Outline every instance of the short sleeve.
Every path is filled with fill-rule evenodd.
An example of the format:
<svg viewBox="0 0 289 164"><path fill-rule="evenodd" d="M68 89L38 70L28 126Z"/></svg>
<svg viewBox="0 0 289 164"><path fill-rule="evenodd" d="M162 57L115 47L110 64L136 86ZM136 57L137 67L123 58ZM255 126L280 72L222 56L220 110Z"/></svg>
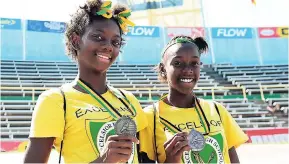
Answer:
<svg viewBox="0 0 289 164"><path fill-rule="evenodd" d="M54 89L53 90L49 90L42 93L39 97L33 112L30 133L30 138L34 138L53 137L61 139L62 139L63 135L64 127L65 123L64 119L63 98L60 92L60 90Z"/></svg>
<svg viewBox="0 0 289 164"><path fill-rule="evenodd" d="M248 137L239 126L232 116L231 115L224 106L219 103L217 103L218 108L220 112L221 117L223 126L224 128L227 141L229 149L233 147L237 148L238 147L242 144L246 142L248 139Z"/></svg>

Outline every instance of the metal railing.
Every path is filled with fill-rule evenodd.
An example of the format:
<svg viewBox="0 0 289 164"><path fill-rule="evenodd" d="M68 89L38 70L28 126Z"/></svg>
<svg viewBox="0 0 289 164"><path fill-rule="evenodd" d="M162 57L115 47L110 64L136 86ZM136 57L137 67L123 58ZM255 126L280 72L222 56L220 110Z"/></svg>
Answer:
<svg viewBox="0 0 289 164"><path fill-rule="evenodd" d="M221 87L197 87L193 90L203 91L201 90L211 90L211 95L213 100L214 100L216 95L215 96L215 91L218 90L241 90L243 95L243 97L246 101L247 97L246 92L246 88L244 87L225 87L219 86ZM11 90L31 91L32 95L32 100L34 103L35 99L35 91L38 90L42 90L44 91L52 88L38 87L0 87L0 90ZM130 91L145 90L147 90L149 94L148 100L152 100L152 91L157 90L168 90L168 87L160 87L158 88L119 88L122 89Z"/></svg>
<svg viewBox="0 0 289 164"><path fill-rule="evenodd" d="M215 98L215 91L218 90L241 90L243 95L243 99L247 100L246 88L244 86L236 87L224 87L221 86L217 87L197 87L193 90L200 90L198 91L207 90L211 90L211 94L213 101ZM28 90L32 91L32 101L35 101L35 91L38 90L42 90L44 91L52 88L38 87L0 87L0 91L4 90L19 90L24 91ZM289 85L284 84L280 84L278 85L259 85L260 95L262 100L265 101L264 90L264 89L273 88L289 88ZM160 87L158 88L119 88L122 89L130 91L145 90L147 90L149 93L149 100L152 100L152 91L155 90L168 90L168 87Z"/></svg>
<svg viewBox="0 0 289 164"><path fill-rule="evenodd" d="M264 89L273 88L289 88L289 85L287 84L279 84L277 85L259 85L261 98L263 101L266 101L264 94Z"/></svg>

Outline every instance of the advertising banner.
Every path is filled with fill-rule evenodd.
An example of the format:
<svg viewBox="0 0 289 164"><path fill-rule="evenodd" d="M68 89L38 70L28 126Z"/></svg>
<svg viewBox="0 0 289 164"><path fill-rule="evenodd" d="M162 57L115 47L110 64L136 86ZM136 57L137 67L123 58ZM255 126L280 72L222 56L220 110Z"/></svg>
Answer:
<svg viewBox="0 0 289 164"><path fill-rule="evenodd" d="M129 33L128 31L127 36L132 37L159 37L160 35L160 28L156 26L135 26L133 27L129 27Z"/></svg>
<svg viewBox="0 0 289 164"><path fill-rule="evenodd" d="M183 4L183 0L148 0L150 1L146 0L118 0L119 3L127 4L130 8L133 11L137 11L153 9L167 8L169 7L182 6Z"/></svg>
<svg viewBox="0 0 289 164"><path fill-rule="evenodd" d="M27 23L27 30L30 31L46 32L59 33L63 33L65 30L65 23L63 22L46 21L40 21L32 20L28 20Z"/></svg>
<svg viewBox="0 0 289 164"><path fill-rule="evenodd" d="M280 37L286 37L287 39L288 35L288 27L280 27L277 29L277 33L278 33Z"/></svg>
<svg viewBox="0 0 289 164"><path fill-rule="evenodd" d="M1 148L1 152L9 152L13 151L20 152L24 152L27 147L28 143L28 141L0 141Z"/></svg>
<svg viewBox="0 0 289 164"><path fill-rule="evenodd" d="M277 27L261 27L259 28L258 29L258 34L260 38L275 38L279 37L278 33L277 32Z"/></svg>
<svg viewBox="0 0 289 164"><path fill-rule="evenodd" d="M259 144L266 143L272 144L273 143L288 143L288 128L277 128L275 129L271 129L253 130L246 130L246 134L248 135L249 139L249 143L255 143Z"/></svg>
<svg viewBox="0 0 289 164"><path fill-rule="evenodd" d="M20 30L21 28L21 19L17 19L5 18L0 18L0 23L1 29L5 29L16 30Z"/></svg>
<svg viewBox="0 0 289 164"><path fill-rule="evenodd" d="M168 27L167 30L167 35L170 37L172 37L180 35L189 36L193 38L200 37L204 37L205 35L205 29L201 27Z"/></svg>
<svg viewBox="0 0 289 164"><path fill-rule="evenodd" d="M253 37L252 30L252 28L212 28L212 38L227 39L248 39Z"/></svg>
<svg viewBox="0 0 289 164"><path fill-rule="evenodd" d="M287 38L288 36L288 27L261 27L259 28L258 29L258 33L260 38Z"/></svg>

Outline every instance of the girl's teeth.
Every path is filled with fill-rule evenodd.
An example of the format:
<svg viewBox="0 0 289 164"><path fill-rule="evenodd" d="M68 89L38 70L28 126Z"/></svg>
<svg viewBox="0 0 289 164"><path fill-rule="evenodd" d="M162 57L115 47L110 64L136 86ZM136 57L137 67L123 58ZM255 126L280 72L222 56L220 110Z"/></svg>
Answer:
<svg viewBox="0 0 289 164"><path fill-rule="evenodd" d="M193 81L193 79L180 79L181 82L187 82L188 83Z"/></svg>
<svg viewBox="0 0 289 164"><path fill-rule="evenodd" d="M109 57L97 54L97 56L105 59L109 59Z"/></svg>

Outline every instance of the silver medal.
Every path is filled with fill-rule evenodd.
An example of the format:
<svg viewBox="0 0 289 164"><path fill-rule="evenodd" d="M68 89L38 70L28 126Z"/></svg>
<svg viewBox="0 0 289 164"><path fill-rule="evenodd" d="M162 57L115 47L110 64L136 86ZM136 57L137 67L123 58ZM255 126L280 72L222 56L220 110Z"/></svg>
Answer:
<svg viewBox="0 0 289 164"><path fill-rule="evenodd" d="M189 146L190 146L192 151L197 152L201 151L205 146L205 139L203 135L199 132L193 129L192 129L189 134L188 137Z"/></svg>
<svg viewBox="0 0 289 164"><path fill-rule="evenodd" d="M122 116L121 118L117 120L114 126L116 134L119 135L125 135L136 136L137 127L135 121L130 118L131 117L126 116Z"/></svg>

